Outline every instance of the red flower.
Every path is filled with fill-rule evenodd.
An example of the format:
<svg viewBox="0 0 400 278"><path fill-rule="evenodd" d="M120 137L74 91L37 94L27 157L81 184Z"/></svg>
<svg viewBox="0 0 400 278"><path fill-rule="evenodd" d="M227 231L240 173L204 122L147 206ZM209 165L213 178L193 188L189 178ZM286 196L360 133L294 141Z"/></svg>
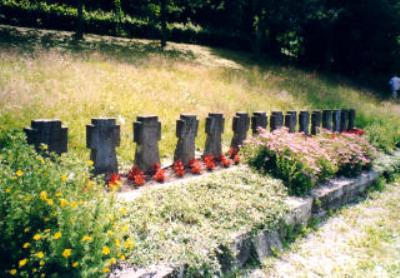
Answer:
<svg viewBox="0 0 400 278"><path fill-rule="evenodd" d="M228 168L230 166L232 162L228 159L227 159L225 155L221 155L219 161L220 159L220 163L224 166L222 167Z"/></svg>
<svg viewBox="0 0 400 278"><path fill-rule="evenodd" d="M237 154L233 157L233 161L235 165L238 165L240 162L240 158L238 154Z"/></svg>
<svg viewBox="0 0 400 278"><path fill-rule="evenodd" d="M145 182L145 177L143 172L136 166L135 166L129 171L128 175L128 179L134 182L135 185L140 186L144 184Z"/></svg>
<svg viewBox="0 0 400 278"><path fill-rule="evenodd" d="M175 174L179 177L183 177L185 174L185 169L184 165L181 160L177 160L179 161L175 161L173 166Z"/></svg>
<svg viewBox="0 0 400 278"><path fill-rule="evenodd" d="M152 179L158 182L163 183L165 180L166 179L165 170L161 168L159 164L158 163L154 165L155 174L153 175Z"/></svg>
<svg viewBox="0 0 400 278"><path fill-rule="evenodd" d="M216 166L214 159L215 158L211 155L205 155L203 159L204 162L207 170L212 171Z"/></svg>
<svg viewBox="0 0 400 278"><path fill-rule="evenodd" d="M121 184L122 184L120 175L117 173L113 173L110 178L108 182L108 186L110 190L114 191L118 190L121 186Z"/></svg>
<svg viewBox="0 0 400 278"><path fill-rule="evenodd" d="M230 147L229 152L229 157L232 159L237 155L239 151L238 147Z"/></svg>
<svg viewBox="0 0 400 278"><path fill-rule="evenodd" d="M191 169L191 173L194 174L201 174L202 168L200 161L195 159L193 159L189 162L189 166Z"/></svg>
<svg viewBox="0 0 400 278"><path fill-rule="evenodd" d="M361 129L353 128L355 129L353 129L346 131L346 133L353 134L361 136L365 134L365 131Z"/></svg>

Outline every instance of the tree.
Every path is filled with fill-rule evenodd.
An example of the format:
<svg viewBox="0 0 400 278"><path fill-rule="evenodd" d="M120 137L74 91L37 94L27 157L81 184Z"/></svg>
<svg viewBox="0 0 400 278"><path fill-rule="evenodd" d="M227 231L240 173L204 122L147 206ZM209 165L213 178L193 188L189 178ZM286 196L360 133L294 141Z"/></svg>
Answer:
<svg viewBox="0 0 400 278"><path fill-rule="evenodd" d="M167 42L167 0L159 0L161 1L160 6L160 12L161 30L161 47L163 50L166 46Z"/></svg>
<svg viewBox="0 0 400 278"><path fill-rule="evenodd" d="M84 8L84 1L86 0L77 0L77 22L76 28L75 39L80 40L84 39L83 38L84 26L83 12Z"/></svg>

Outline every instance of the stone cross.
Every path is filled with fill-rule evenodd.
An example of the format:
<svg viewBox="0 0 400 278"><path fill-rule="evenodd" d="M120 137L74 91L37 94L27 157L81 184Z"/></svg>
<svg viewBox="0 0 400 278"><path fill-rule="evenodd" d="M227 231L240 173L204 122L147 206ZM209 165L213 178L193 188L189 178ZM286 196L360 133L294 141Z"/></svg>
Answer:
<svg viewBox="0 0 400 278"><path fill-rule="evenodd" d="M270 127L271 131L273 131L282 127L283 125L283 113L278 111L274 111L271 113L270 122Z"/></svg>
<svg viewBox="0 0 400 278"><path fill-rule="evenodd" d="M341 119L340 121L341 111L339 110L333 110L332 115L333 124L332 129L333 132L340 132L340 125Z"/></svg>
<svg viewBox="0 0 400 278"><path fill-rule="evenodd" d="M327 130L332 130L332 110L323 110L322 117L322 127Z"/></svg>
<svg viewBox="0 0 400 278"><path fill-rule="evenodd" d="M188 165L191 160L195 158L195 139L197 135L199 122L197 119L196 115L181 114L179 119L176 122L176 135L178 140L175 151L174 157L174 161L180 160L184 165Z"/></svg>
<svg viewBox="0 0 400 278"><path fill-rule="evenodd" d="M205 146L204 155L211 155L218 160L222 153L222 145L221 138L224 131L224 124L225 120L222 113L210 113L206 119L206 124L205 129L207 136Z"/></svg>
<svg viewBox="0 0 400 278"><path fill-rule="evenodd" d="M63 126L60 120L54 119L40 119L36 120L31 120L31 127L24 128L24 131L27 137L27 142L35 147L36 151L40 152L41 150L40 146L43 144L47 145L49 152L53 152L59 155L68 151L68 128Z"/></svg>
<svg viewBox="0 0 400 278"><path fill-rule="evenodd" d="M148 116L138 116L136 121L133 126L134 132L134 141L137 145L136 144L135 161L135 165L147 174L153 173L154 165L160 163L160 158L159 151L158 142L161 138L161 124L158 120L158 116L150 115Z"/></svg>
<svg viewBox="0 0 400 278"><path fill-rule="evenodd" d="M321 120L322 116L321 111L313 111L311 117L311 134L314 135L318 134L320 132L321 124Z"/></svg>
<svg viewBox="0 0 400 278"><path fill-rule="evenodd" d="M267 116L265 112L254 112L252 117L251 120L251 127L253 135L257 134L258 132L258 128L261 128L266 129L267 125Z"/></svg>
<svg viewBox="0 0 400 278"><path fill-rule="evenodd" d="M348 118L348 130L350 130L354 129L355 125L354 123L355 119L356 113L355 109L349 109Z"/></svg>
<svg viewBox="0 0 400 278"><path fill-rule="evenodd" d="M340 132L346 131L348 127L347 121L348 115L348 110L343 109L341 110L340 119Z"/></svg>
<svg viewBox="0 0 400 278"><path fill-rule="evenodd" d="M296 131L297 117L297 112L295 111L287 111L286 115L285 116L285 127L287 127L289 131L289 133L294 133Z"/></svg>
<svg viewBox="0 0 400 278"><path fill-rule="evenodd" d="M309 126L310 116L308 111L301 111L299 115L299 131L304 133L305 135L309 135Z"/></svg>
<svg viewBox="0 0 400 278"><path fill-rule="evenodd" d="M91 120L91 124L86 126L86 141L87 147L91 149L90 157L94 164L94 174L107 174L118 173L118 165L116 153L116 149L120 144L120 126L116 124L116 120L112 118L99 118Z"/></svg>
<svg viewBox="0 0 400 278"><path fill-rule="evenodd" d="M248 114L249 113L241 112L237 112L235 116L233 118L232 129L234 134L231 143L231 147L238 148L241 146L247 137L247 132L249 128L250 124L250 120Z"/></svg>

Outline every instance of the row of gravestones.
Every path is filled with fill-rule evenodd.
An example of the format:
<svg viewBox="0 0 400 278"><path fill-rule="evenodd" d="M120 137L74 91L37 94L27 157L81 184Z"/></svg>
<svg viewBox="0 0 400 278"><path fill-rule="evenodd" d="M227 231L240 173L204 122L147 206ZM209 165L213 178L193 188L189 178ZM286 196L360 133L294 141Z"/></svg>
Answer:
<svg viewBox="0 0 400 278"><path fill-rule="evenodd" d="M271 132L284 126L291 132L296 132L297 119L299 127L297 131L314 135L318 133L322 122L322 128L336 132L354 129L355 109L343 110L306 111L301 111L298 116L296 111L280 112L272 112L269 120ZM116 153L116 149L120 144L120 128L115 119L98 118L92 119L91 124L86 127L86 137L87 147L91 149L91 159L94 163L94 174L106 174L118 172L118 165ZM146 173L150 173L156 163L160 162L158 142L161 138L161 124L156 116L138 116L133 125L134 135L134 141L137 145L135 156L135 164ZM24 129L27 136L28 143L34 145L39 152L42 144L46 144L49 151L59 154L67 151L68 129L58 120L33 120L30 127ZM176 135L178 139L173 161L181 160L186 166L195 156L195 139L197 135L199 122L196 115L183 114L176 122ZM222 151L221 137L224 130L225 120L222 113L209 113L206 122L205 131L207 135L204 155L211 155L218 159L221 155ZM234 115L232 127L234 134L230 146L237 148L245 141L250 125L250 119L247 113L239 112ZM255 112L251 118L251 127L253 134L257 133L259 128L267 129L268 117L265 112Z"/></svg>

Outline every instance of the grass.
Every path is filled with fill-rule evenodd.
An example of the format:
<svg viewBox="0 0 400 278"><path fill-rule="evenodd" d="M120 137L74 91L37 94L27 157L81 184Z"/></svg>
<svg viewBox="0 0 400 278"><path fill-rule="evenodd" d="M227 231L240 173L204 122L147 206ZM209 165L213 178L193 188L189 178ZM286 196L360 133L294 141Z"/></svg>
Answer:
<svg viewBox="0 0 400 278"><path fill-rule="evenodd" d="M239 233L275 227L288 209L283 200L287 196L285 188L280 181L257 174L246 167L242 167L226 172L215 173L206 178L184 184L179 184L157 190L150 190L140 197L129 204L127 214L130 218L130 228L137 244L128 261L136 265L148 266L152 264L187 265L194 271L218 271L220 267L217 260L217 256L220 245L225 245L233 240L233 236Z"/></svg>
<svg viewBox="0 0 400 278"><path fill-rule="evenodd" d="M89 157L85 144L85 126L95 116L105 116L116 117L121 125L121 146L118 150L120 160L127 163L133 160L134 148L131 124L138 114L157 114L162 123L161 155L165 158L171 157L176 143L175 132L175 122L180 113L188 112L198 114L200 121L200 129L196 144L202 150L205 141L204 120L208 112L219 111L225 113L226 125L223 142L228 147L231 137L231 119L235 112L242 111L275 110L354 107L358 110L357 125L369 129L372 142L388 151L397 143L400 132L399 105L379 100L368 90L358 88L338 78L269 63L260 63L243 53L197 46L170 43L166 51L161 52L156 41L122 39L89 35L84 42L74 43L69 32L57 32L2 26L0 32L0 129L28 126L32 118L60 118L70 129L69 136L70 150L84 158Z"/></svg>
<svg viewBox="0 0 400 278"><path fill-rule="evenodd" d="M329 277L400 277L400 263L398 259L400 255L400 218L399 214L400 206L399 202L400 196L400 181L398 177L393 184L387 185L384 192L375 192L371 193L368 200L354 206L346 208L329 220L317 231L298 241L291 246L289 250L281 254L279 258L272 258L265 261L264 272L268 277L303 277L316 276Z"/></svg>

